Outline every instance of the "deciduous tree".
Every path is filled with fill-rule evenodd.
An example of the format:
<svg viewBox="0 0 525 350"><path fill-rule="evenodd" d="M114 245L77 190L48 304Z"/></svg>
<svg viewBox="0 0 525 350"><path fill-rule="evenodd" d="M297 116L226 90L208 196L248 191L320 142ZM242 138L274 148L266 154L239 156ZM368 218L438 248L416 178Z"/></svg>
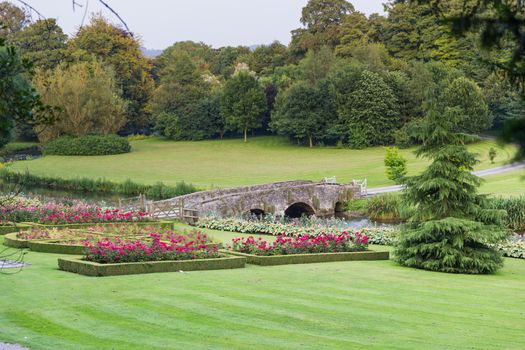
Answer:
<svg viewBox="0 0 525 350"><path fill-rule="evenodd" d="M69 50L73 60L77 59L90 61L94 56L114 68L118 82L122 89L122 96L127 102L127 118L126 129L131 131L143 128L150 123L150 112L148 108L148 103L154 89L154 83L150 73L151 69L151 64L143 55L140 42L123 29L111 24L101 15L95 15L88 25L82 27L77 34L69 43Z"/></svg>
<svg viewBox="0 0 525 350"><path fill-rule="evenodd" d="M54 124L38 132L39 139L44 142L64 135L79 136L89 134L101 134L106 135L115 133L122 128L126 121L125 117L126 103L122 98L115 78L115 74L111 66L104 66L99 62L95 60L89 62L81 62L73 64L66 68L58 67L54 70L45 72L41 70L36 73L33 81L45 104L59 107L60 111Z"/></svg>
<svg viewBox="0 0 525 350"><path fill-rule="evenodd" d="M241 71L228 80L224 87L221 103L221 112L225 118L229 126L234 129L241 131L244 136L244 142L247 142L247 134L250 129L261 127L262 117L267 107L266 96L264 90L259 83L255 76L247 72Z"/></svg>

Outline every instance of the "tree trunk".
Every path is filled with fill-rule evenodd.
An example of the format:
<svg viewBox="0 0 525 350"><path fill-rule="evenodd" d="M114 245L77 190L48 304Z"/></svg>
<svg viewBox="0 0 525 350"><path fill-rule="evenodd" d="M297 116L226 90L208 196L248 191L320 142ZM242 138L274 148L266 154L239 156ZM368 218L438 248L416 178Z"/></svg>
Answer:
<svg viewBox="0 0 525 350"><path fill-rule="evenodd" d="M310 133L308 134L309 146L311 148L313 148L313 139L311 134Z"/></svg>
<svg viewBox="0 0 525 350"><path fill-rule="evenodd" d="M224 136L225 132L223 131L221 131L220 134L220 139L222 140Z"/></svg>
<svg viewBox="0 0 525 350"><path fill-rule="evenodd" d="M247 140L247 128L244 128L244 141L246 144Z"/></svg>

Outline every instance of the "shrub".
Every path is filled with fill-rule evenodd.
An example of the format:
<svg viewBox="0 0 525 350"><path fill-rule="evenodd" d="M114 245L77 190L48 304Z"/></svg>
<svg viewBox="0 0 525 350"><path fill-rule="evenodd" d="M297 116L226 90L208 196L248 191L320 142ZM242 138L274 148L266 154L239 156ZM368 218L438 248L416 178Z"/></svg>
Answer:
<svg viewBox="0 0 525 350"><path fill-rule="evenodd" d="M384 160L384 164L386 168L386 172L387 178L397 183L402 183L403 180L407 173L406 159L400 155L397 147L388 147L386 150L386 155Z"/></svg>
<svg viewBox="0 0 525 350"><path fill-rule="evenodd" d="M116 135L88 135L78 137L64 136L51 141L44 145L43 149L45 155L72 155L81 156L104 155L127 153L131 151L131 147L127 139Z"/></svg>
<svg viewBox="0 0 525 350"><path fill-rule="evenodd" d="M525 231L525 196L521 196L517 197L506 198L500 197L489 200L489 206L494 209L504 210L507 212L506 223L507 227L515 231Z"/></svg>
<svg viewBox="0 0 525 350"><path fill-rule="evenodd" d="M385 194L377 195L370 198L367 203L367 208L368 214L370 219L378 221L388 221L392 222L401 220L399 209L401 205L401 197L399 194L389 193Z"/></svg>
<svg viewBox="0 0 525 350"><path fill-rule="evenodd" d="M364 215L368 214L367 213L368 199L360 199L350 200L345 203L345 210L348 211Z"/></svg>
<svg viewBox="0 0 525 350"><path fill-rule="evenodd" d="M159 182L149 187L146 192L146 196L150 198L158 199L171 198L192 193L198 191L192 184L188 184L183 181L176 183L176 187L171 187L166 185L161 182Z"/></svg>

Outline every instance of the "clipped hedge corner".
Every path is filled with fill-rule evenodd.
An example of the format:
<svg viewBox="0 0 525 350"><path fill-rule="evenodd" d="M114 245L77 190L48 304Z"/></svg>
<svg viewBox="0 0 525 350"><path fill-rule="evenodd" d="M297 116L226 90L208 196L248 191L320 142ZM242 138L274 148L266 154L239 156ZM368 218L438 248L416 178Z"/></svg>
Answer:
<svg viewBox="0 0 525 350"><path fill-rule="evenodd" d="M265 266L270 266L292 264L320 263L327 262L352 261L375 260L389 260L389 251L369 251L350 252L328 253L302 254L281 255L269 256L261 256L242 253L228 250L227 253L230 254L245 257L248 264L251 264Z"/></svg>
<svg viewBox="0 0 525 350"><path fill-rule="evenodd" d="M244 268L247 260L245 257L224 255L219 258L171 261L138 262L130 263L108 264L101 264L83 260L80 258L58 258L58 266L60 270L81 274L81 275L102 277L108 276L167 272L188 271L214 270Z"/></svg>

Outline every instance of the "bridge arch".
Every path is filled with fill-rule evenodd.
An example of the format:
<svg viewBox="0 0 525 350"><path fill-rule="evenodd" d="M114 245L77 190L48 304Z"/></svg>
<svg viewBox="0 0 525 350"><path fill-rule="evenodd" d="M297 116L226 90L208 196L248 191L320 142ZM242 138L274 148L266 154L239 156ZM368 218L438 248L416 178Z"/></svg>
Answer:
<svg viewBox="0 0 525 350"><path fill-rule="evenodd" d="M299 218L303 216L303 215L307 216L311 216L315 214L315 210L308 204L303 202L296 202L291 205L284 211L284 215L290 218Z"/></svg>
<svg viewBox="0 0 525 350"><path fill-rule="evenodd" d="M257 208L253 208L249 210L249 213L250 217L254 217L261 218L265 216L266 214L266 212L262 209Z"/></svg>

